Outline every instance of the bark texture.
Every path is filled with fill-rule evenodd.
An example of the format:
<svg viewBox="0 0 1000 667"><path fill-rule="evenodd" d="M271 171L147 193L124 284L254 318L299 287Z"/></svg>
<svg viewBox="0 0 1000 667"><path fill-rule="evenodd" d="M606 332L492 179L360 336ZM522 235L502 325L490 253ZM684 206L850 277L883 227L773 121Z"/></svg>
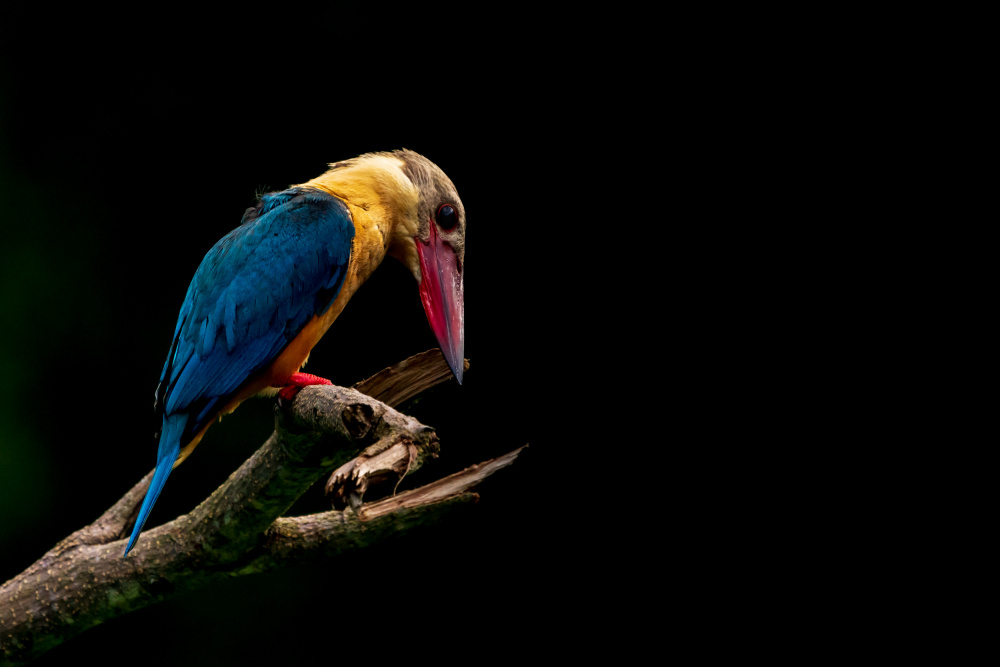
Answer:
<svg viewBox="0 0 1000 667"><path fill-rule="evenodd" d="M374 503L360 504L368 478L411 473L439 448L434 430L390 407L448 378L451 373L438 350L415 356L351 388L320 386L304 388L291 404L276 407L276 429L264 445L199 506L169 523L144 532L127 558L121 556L152 475L151 471L94 523L68 536L23 573L0 586L0 663L21 665L88 628L182 592L210 584L217 579L261 572L305 559L329 557L373 544L391 535L416 528L476 500L471 488L485 477L514 461L520 450L421 487ZM281 516L320 477L334 472L326 490L350 502L351 509L287 518Z"/></svg>

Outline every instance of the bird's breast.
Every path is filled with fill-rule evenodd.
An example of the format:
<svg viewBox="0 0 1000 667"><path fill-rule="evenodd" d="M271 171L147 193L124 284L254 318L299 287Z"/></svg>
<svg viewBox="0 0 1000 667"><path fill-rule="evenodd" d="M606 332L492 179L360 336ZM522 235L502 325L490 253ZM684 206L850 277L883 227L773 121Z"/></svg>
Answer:
<svg viewBox="0 0 1000 667"><path fill-rule="evenodd" d="M269 387L283 385L293 373L298 372L307 359L312 349L329 329L358 289L383 260L386 254L386 241L381 229L387 226L378 216L349 202L345 202L350 210L356 231L352 244L351 253L343 284L337 296L325 312L316 314L275 359L247 391L249 396Z"/></svg>

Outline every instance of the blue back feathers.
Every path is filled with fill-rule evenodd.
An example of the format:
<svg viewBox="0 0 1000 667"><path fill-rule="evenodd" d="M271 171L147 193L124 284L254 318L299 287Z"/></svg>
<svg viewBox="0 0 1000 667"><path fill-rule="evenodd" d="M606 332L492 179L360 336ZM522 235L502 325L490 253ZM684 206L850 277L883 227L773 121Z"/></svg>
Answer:
<svg viewBox="0 0 1000 667"><path fill-rule="evenodd" d="M157 469L125 554L130 550L180 450L224 407L245 381L266 368L315 315L321 315L329 308L343 284L355 229L347 206L335 197L311 188L295 188L264 195L256 207L247 210L240 226L229 233L208 252L192 280L183 303L156 394L156 417L162 418Z"/></svg>

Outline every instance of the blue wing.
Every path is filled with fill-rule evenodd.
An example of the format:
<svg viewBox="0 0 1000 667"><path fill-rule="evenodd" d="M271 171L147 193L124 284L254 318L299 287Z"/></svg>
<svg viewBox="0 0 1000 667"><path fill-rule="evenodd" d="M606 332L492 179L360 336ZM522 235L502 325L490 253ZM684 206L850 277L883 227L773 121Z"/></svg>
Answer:
<svg viewBox="0 0 1000 667"><path fill-rule="evenodd" d="M298 188L263 196L257 207L248 210L240 227L229 233L208 252L194 277L181 308L172 343L157 389L157 419L185 412L189 416L178 443L182 446L222 409L245 381L265 368L315 315L324 314L340 290L349 260L354 227L346 204L331 195L312 189Z"/></svg>
<svg viewBox="0 0 1000 667"><path fill-rule="evenodd" d="M229 233L209 251L196 272L183 303L156 394L156 419L162 423L155 472L125 550L125 556L133 548L182 448L220 410L248 379L266 368L315 315L321 315L329 308L344 282L355 228L346 205L336 198L313 189L297 188L264 196L256 207L247 211L240 227Z"/></svg>

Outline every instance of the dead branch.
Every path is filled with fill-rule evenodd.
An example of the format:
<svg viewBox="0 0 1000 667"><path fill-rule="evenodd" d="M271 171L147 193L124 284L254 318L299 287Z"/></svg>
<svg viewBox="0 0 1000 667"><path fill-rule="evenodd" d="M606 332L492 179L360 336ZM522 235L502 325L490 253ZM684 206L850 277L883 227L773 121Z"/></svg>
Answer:
<svg viewBox="0 0 1000 667"><path fill-rule="evenodd" d="M276 408L275 431L263 446L198 507L166 524L144 532L128 559L121 556L152 475L152 471L92 524L68 536L26 570L0 587L0 658L7 664L23 664L96 624L220 579L265 571L310 558L329 557L379 542L387 537L430 523L478 498L470 489L495 471L512 463L521 450L399 495L363 506L359 503L370 478L410 473L439 449L434 430L390 407L449 378L450 370L437 350L411 358L352 387L320 386L304 388L290 405ZM357 508L282 519L282 515L317 479L336 470L327 488L352 501Z"/></svg>

